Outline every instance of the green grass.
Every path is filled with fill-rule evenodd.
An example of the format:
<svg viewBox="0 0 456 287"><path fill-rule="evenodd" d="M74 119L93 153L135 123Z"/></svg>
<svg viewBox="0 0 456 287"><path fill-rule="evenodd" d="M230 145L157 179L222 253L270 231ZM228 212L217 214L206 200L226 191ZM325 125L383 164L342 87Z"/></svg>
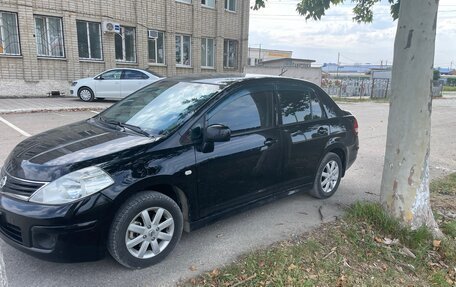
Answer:
<svg viewBox="0 0 456 287"><path fill-rule="evenodd" d="M435 193L450 195L456 195L456 173L452 173L444 178L432 181L430 185L430 190Z"/></svg>
<svg viewBox="0 0 456 287"><path fill-rule="evenodd" d="M453 238L456 238L456 220L454 220L447 222L443 223L441 227L442 231L443 232L447 235Z"/></svg>
<svg viewBox="0 0 456 287"><path fill-rule="evenodd" d="M439 211L435 213L440 226L441 230L448 238L442 241L442 245L444 248L445 252L444 256L449 260L456 263L456 218L454 218L454 214L456 214L456 172L432 181L430 185L431 195L431 202L433 209ZM453 213L453 217L447 215Z"/></svg>
<svg viewBox="0 0 456 287"><path fill-rule="evenodd" d="M456 265L456 242L450 238L443 240L437 248L428 230L424 228L413 231L403 227L397 221L386 214L378 204L370 203L357 203L348 209L344 219L324 225L318 229L293 240L280 242L268 248L255 251L244 256L236 262L221 269L216 269L181 284L183 286L329 286L451 286L456 280L456 271L450 267ZM405 254L404 248L413 253L415 258ZM388 244L387 241L397 239L396 243Z"/></svg>
<svg viewBox="0 0 456 287"><path fill-rule="evenodd" d="M401 226L399 222L385 213L380 205L373 203L363 203L357 202L347 210L347 217L349 218L354 222L361 221L365 221L375 228L378 231L389 236L389 237L398 239L407 246L414 248L419 248L427 245L434 238L427 228L423 227L413 231Z"/></svg>
<svg viewBox="0 0 456 287"><path fill-rule="evenodd" d="M444 86L443 89L443 91L456 91L456 86Z"/></svg>
<svg viewBox="0 0 456 287"><path fill-rule="evenodd" d="M434 241L431 233L424 227L413 231L403 226L396 220L386 214L380 205L373 203L356 203L347 209L345 217L341 220L323 225L318 229L292 240L282 241L267 248L258 250L245 255L226 267L208 272L182 283L183 286L327 286L456 286L456 220L447 214L456 214L456 172L445 177L434 180L430 184L432 205L442 232L447 236L440 241ZM408 249L415 257L406 254Z"/></svg>

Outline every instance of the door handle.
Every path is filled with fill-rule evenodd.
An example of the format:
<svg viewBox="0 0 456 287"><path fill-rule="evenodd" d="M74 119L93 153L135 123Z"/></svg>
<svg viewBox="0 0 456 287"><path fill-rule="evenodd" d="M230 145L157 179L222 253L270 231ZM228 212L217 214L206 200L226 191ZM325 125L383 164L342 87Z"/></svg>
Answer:
<svg viewBox="0 0 456 287"><path fill-rule="evenodd" d="M320 126L317 131L317 134L322 135L328 135L328 128L324 126Z"/></svg>
<svg viewBox="0 0 456 287"><path fill-rule="evenodd" d="M269 138L265 140L264 145L269 147L270 146L271 146L277 142L277 139L275 139Z"/></svg>

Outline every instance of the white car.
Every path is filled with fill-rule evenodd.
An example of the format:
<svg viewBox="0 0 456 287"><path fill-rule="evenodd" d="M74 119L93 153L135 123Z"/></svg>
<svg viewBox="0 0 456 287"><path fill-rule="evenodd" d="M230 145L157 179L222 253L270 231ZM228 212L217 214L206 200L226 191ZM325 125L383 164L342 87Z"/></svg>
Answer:
<svg viewBox="0 0 456 287"><path fill-rule="evenodd" d="M82 101L89 102L95 99L103 99L107 98L114 99L122 99L139 89L148 85L160 79L160 77L147 71L138 69L128 68L115 68L103 72L93 77L80 79L73 82L70 91L70 95L79 97Z"/></svg>

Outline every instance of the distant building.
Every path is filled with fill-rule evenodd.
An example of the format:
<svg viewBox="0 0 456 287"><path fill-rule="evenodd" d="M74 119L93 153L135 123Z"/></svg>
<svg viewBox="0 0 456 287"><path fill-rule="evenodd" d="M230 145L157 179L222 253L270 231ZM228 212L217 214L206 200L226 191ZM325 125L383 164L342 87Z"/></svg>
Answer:
<svg viewBox="0 0 456 287"><path fill-rule="evenodd" d="M455 71L449 68L445 68L439 67L435 69L439 71L441 75L452 75L454 72Z"/></svg>
<svg viewBox="0 0 456 287"><path fill-rule="evenodd" d="M324 63L322 67L322 71L325 73L367 73L371 71L372 70L389 70L393 67L390 65L379 65L365 64L343 65L338 65L335 63Z"/></svg>
<svg viewBox="0 0 456 287"><path fill-rule="evenodd" d="M322 71L320 67L311 67L311 65L315 60L304 59L284 58L276 59L264 61L255 66L248 66L243 70L247 73L271 75L289 77L294 78L301 79L312 82L320 86L322 78Z"/></svg>
<svg viewBox="0 0 456 287"><path fill-rule="evenodd" d="M67 91L70 82L76 79L95 75L104 70L117 67L130 67L148 69L164 76L169 76L192 73L240 72L247 63L248 45L249 1L239 0L137 0L133 1L121 0L45 0L0 0L0 96L29 95L42 95L52 90Z"/></svg>
<svg viewBox="0 0 456 287"><path fill-rule="evenodd" d="M249 47L248 50L248 66L255 66L264 61L266 61L285 58L291 58L293 52L291 51L280 50L276 50L257 48L253 48Z"/></svg>
<svg viewBox="0 0 456 287"><path fill-rule="evenodd" d="M289 67L306 68L310 68L311 64L315 62L315 60L306 59L286 58L280 58L282 59L277 59L265 61L263 61L258 65L265 67Z"/></svg>

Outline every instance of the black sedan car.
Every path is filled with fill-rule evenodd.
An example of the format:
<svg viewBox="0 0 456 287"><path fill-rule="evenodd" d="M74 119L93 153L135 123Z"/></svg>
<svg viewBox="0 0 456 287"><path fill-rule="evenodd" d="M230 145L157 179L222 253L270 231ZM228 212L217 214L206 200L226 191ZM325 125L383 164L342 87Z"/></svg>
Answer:
<svg viewBox="0 0 456 287"><path fill-rule="evenodd" d="M17 145L6 161L0 176L0 235L6 242L20 250L43 259L60 262L97 260L109 252L115 260L129 268L143 268L157 263L168 255L179 241L183 230L188 232L221 218L302 190L310 190L310 194L318 198L327 198L333 195L346 171L356 159L358 148L358 123L353 115L340 109L322 89L311 83L295 79L224 74L163 79L136 92L93 118L48 131L29 138Z"/></svg>

